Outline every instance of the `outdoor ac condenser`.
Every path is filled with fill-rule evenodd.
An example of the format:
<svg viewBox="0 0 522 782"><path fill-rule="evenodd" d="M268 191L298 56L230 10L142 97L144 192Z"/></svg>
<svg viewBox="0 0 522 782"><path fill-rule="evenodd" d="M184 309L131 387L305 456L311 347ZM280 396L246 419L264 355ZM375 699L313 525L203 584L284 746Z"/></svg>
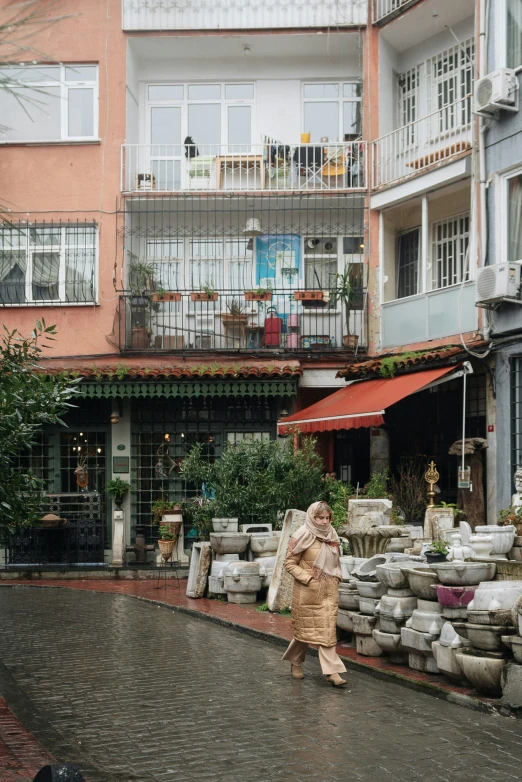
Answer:
<svg viewBox="0 0 522 782"><path fill-rule="evenodd" d="M522 262L506 262L485 267L479 270L477 278L476 291L476 302L477 306L491 306L504 300L521 301L520 296L520 289Z"/></svg>
<svg viewBox="0 0 522 782"><path fill-rule="evenodd" d="M475 83L474 92L474 113L490 117L495 114L500 110L514 111L518 111L518 81L514 70L506 68L501 68L492 72Z"/></svg>

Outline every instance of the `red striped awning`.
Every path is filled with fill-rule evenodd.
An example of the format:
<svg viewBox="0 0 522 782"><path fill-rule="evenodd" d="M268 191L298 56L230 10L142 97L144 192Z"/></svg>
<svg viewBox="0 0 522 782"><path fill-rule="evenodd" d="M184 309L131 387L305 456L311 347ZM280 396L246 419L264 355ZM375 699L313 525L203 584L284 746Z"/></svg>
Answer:
<svg viewBox="0 0 522 782"><path fill-rule="evenodd" d="M393 378L355 382L320 401L278 422L278 434L282 435L298 430L303 433L308 433L343 429L379 426L384 425L384 413L387 408L404 398L425 388L444 376L455 372L456 367L452 366L413 373Z"/></svg>

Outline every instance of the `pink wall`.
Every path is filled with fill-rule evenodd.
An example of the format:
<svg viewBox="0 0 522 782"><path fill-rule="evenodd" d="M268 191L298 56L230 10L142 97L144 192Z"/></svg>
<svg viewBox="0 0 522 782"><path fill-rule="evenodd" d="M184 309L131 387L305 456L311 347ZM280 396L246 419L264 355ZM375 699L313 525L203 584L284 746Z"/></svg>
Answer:
<svg viewBox="0 0 522 782"><path fill-rule="evenodd" d="M48 324L56 324L59 338L51 352L55 355L87 355L119 352L110 340L117 344L119 336L112 334L118 300L112 278L121 279L122 251L117 245L115 212L120 204L120 150L125 134L125 85L126 81L125 38L121 28L121 0L60 0L50 8L49 17L68 16L30 39L30 44L51 61L99 64L99 142L0 146L0 203L11 208L13 220L42 221L94 220L99 225L99 251L98 306L15 307L0 309L0 319L9 328L17 328L23 333L31 332L36 319L44 318ZM44 59L26 54L19 60ZM1 6L8 6L7 0L1 0Z"/></svg>

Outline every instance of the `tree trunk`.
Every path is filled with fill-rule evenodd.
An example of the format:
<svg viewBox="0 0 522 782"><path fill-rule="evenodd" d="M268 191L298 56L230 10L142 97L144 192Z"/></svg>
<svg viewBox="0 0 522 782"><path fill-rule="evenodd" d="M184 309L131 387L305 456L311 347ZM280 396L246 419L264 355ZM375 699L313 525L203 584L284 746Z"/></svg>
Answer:
<svg viewBox="0 0 522 782"><path fill-rule="evenodd" d="M473 454L465 456L465 467L470 466L470 478L473 490L463 489L458 490L457 504L466 512L466 519L474 531L477 526L486 524L483 484L483 466L482 451L475 451Z"/></svg>

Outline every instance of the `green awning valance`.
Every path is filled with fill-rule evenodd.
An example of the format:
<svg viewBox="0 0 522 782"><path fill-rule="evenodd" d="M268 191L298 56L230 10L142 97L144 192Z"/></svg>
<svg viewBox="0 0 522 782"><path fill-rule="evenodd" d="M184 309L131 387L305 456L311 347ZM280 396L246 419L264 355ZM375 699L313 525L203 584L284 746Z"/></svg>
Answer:
<svg viewBox="0 0 522 782"><path fill-rule="evenodd" d="M256 380L249 381L188 381L160 382L150 381L82 382L76 388L75 396L93 398L161 398L223 396L257 396L261 397L274 396L291 396L295 394L298 380Z"/></svg>

